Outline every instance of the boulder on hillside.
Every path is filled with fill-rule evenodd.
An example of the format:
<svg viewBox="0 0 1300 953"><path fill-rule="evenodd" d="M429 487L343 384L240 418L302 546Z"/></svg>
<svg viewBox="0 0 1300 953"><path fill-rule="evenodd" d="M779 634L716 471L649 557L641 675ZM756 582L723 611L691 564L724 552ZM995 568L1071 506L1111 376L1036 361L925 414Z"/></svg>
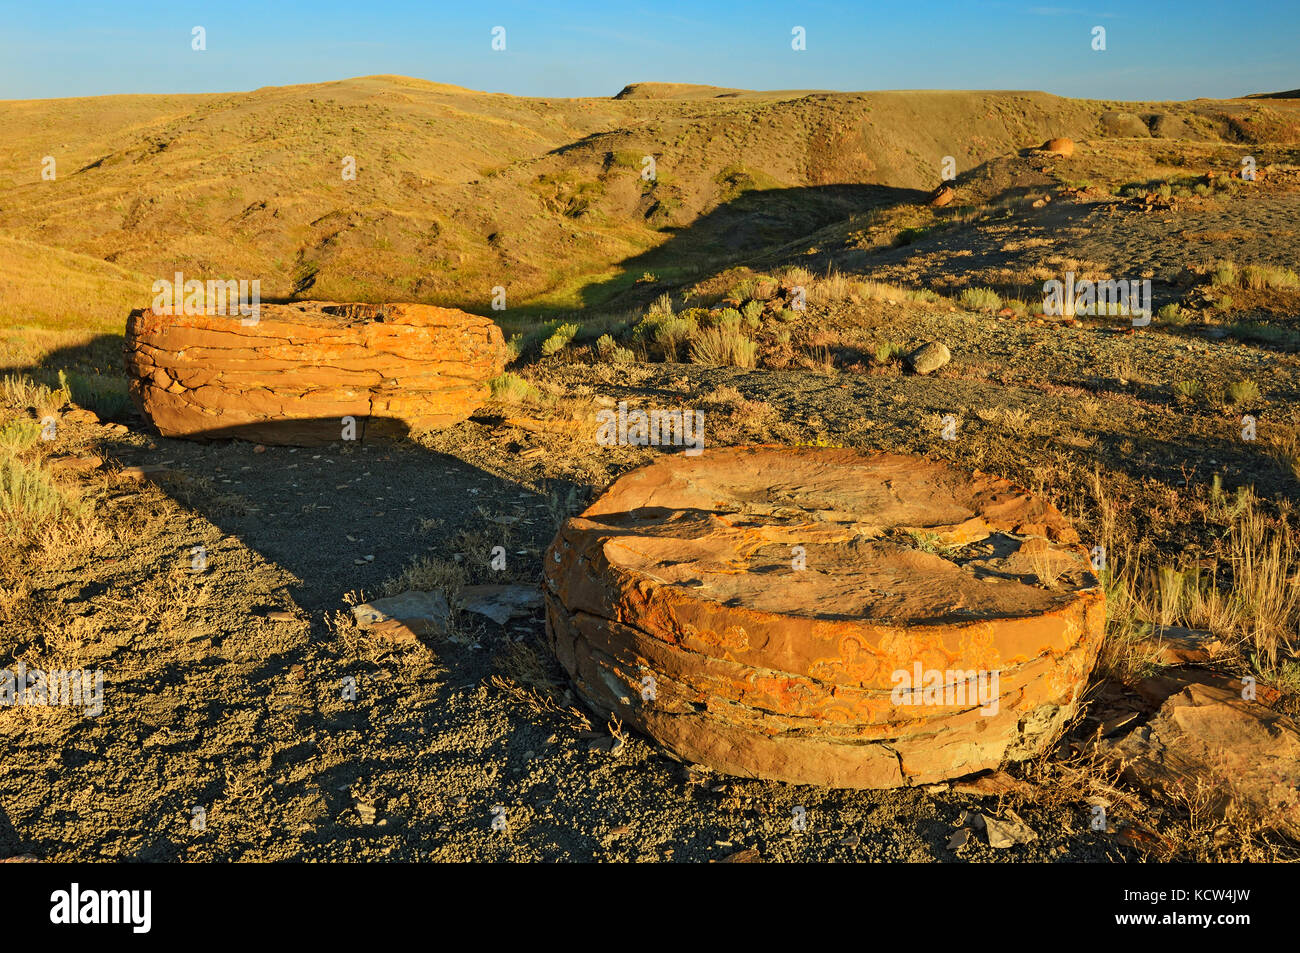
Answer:
<svg viewBox="0 0 1300 953"><path fill-rule="evenodd" d="M164 436L207 439L236 437L267 444L316 445L347 439L400 435L410 430L445 427L465 419L490 396L487 381L504 369L505 347L501 331L487 318L452 309L415 304L346 304L307 301L281 305L261 305L255 321L235 315L158 313L151 309L133 311L126 324L125 357L131 392L138 406Z"/></svg>
<svg viewBox="0 0 1300 953"><path fill-rule="evenodd" d="M910 370L919 375L925 375L941 368L948 363L951 358L951 354L948 348L942 342L927 342L908 354L905 359L905 363Z"/></svg>
<svg viewBox="0 0 1300 953"><path fill-rule="evenodd" d="M1149 129L1152 137L1157 138L1190 141L1203 141L1208 137L1195 129L1182 118L1171 114L1161 113L1153 116L1149 123Z"/></svg>
<svg viewBox="0 0 1300 953"><path fill-rule="evenodd" d="M932 192L928 202L929 206L934 207L944 207L950 204L956 198L956 191L950 186L945 184L939 186Z"/></svg>
<svg viewBox="0 0 1300 953"><path fill-rule="evenodd" d="M1147 125L1140 117L1133 113L1118 111L1110 111L1102 114L1100 121L1103 136L1110 138L1150 138L1151 133Z"/></svg>
<svg viewBox="0 0 1300 953"><path fill-rule="evenodd" d="M1074 143L1070 138L1060 137L1047 140L1040 148L1044 152L1062 157L1069 157L1073 155L1075 147Z"/></svg>
<svg viewBox="0 0 1300 953"><path fill-rule="evenodd" d="M1104 596L1076 534L1056 507L998 478L918 457L842 449L739 447L672 456L624 475L585 512L565 521L544 559L547 630L553 648L579 693L595 710L635 726L681 757L733 775L836 787L884 788L931 783L997 767L1040 751L1075 710L1104 633Z"/></svg>

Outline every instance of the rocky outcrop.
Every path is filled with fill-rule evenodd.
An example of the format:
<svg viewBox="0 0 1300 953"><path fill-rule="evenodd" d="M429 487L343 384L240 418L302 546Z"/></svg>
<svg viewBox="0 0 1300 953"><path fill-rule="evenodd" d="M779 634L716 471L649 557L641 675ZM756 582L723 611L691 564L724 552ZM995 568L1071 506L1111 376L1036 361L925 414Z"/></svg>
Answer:
<svg viewBox="0 0 1300 953"><path fill-rule="evenodd" d="M1217 817L1234 817L1250 825L1279 829L1293 838L1300 838L1300 727L1290 718L1263 705L1264 688L1196 669L1178 669L1140 687L1160 705L1152 719L1117 741L1101 740L1098 753L1118 767L1128 781L1171 797L1200 804Z"/></svg>
<svg viewBox="0 0 1300 953"><path fill-rule="evenodd" d="M554 650L588 704L639 728L682 757L731 774L840 787L886 788L958 777L1035 753L1074 710L1103 635L1104 600L1077 536L1056 508L996 477L921 458L847 450L756 447L712 450L696 457L672 456L622 477L584 513L565 522L544 559L547 626Z"/></svg>
<svg viewBox="0 0 1300 953"><path fill-rule="evenodd" d="M165 436L198 438L237 437L263 443L311 445L448 426L466 418L489 397L488 380L503 370L505 353L501 331L486 318L452 309L413 304L340 304L324 302L299 302L283 305L261 305L256 321L221 314L169 315L147 310L131 312L126 328L125 359L133 397L142 411Z"/></svg>

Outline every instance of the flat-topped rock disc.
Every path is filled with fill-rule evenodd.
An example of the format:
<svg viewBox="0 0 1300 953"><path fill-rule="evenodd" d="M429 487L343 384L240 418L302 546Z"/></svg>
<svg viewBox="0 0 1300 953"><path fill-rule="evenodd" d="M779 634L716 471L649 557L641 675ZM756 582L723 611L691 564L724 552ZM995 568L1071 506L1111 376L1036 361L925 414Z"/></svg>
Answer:
<svg viewBox="0 0 1300 953"><path fill-rule="evenodd" d="M1076 532L1053 506L999 478L916 457L845 450L755 447L719 449L694 457L675 454L622 477L584 513L565 522L545 559L547 618L552 645L584 698L599 711L617 714L683 757L733 774L846 787L892 787L963 775L1035 753L1073 709L1097 653L1104 626L1103 595Z"/></svg>
<svg viewBox="0 0 1300 953"><path fill-rule="evenodd" d="M131 312L126 328L125 357L133 398L164 436L202 438L236 437L268 443L310 445L444 427L465 419L490 396L487 381L502 371L506 354L501 331L487 318L453 309L414 304L355 304L305 301L282 305L262 304L255 322L235 314L164 314L149 310ZM354 434L344 437L344 417L353 420Z"/></svg>

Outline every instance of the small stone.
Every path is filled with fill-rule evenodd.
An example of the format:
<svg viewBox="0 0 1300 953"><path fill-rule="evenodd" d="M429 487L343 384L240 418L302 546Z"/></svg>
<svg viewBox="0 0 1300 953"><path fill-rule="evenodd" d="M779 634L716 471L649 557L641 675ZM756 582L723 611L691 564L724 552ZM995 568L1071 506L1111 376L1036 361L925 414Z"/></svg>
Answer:
<svg viewBox="0 0 1300 953"><path fill-rule="evenodd" d="M264 453L267 449L265 445L259 444L253 447L253 453Z"/></svg>
<svg viewBox="0 0 1300 953"><path fill-rule="evenodd" d="M1015 778L1005 771L999 770L981 776L953 783L951 789L953 793L982 797L1018 794L1027 797L1034 795L1034 786Z"/></svg>
<svg viewBox="0 0 1300 953"><path fill-rule="evenodd" d="M156 483L161 483L170 480L185 480L185 473L162 465L142 465L125 467L119 473L122 479L138 481L148 481Z"/></svg>
<svg viewBox="0 0 1300 953"><path fill-rule="evenodd" d="M839 842L840 846L855 847L861 843L861 839L859 835L853 834L844 837Z"/></svg>
<svg viewBox="0 0 1300 953"><path fill-rule="evenodd" d="M377 813L375 806L367 802L358 801L355 806L358 815L364 825L375 824Z"/></svg>
<svg viewBox="0 0 1300 953"><path fill-rule="evenodd" d="M622 739L611 737L602 737L590 742L588 746L589 750L608 753L614 756L622 755L625 745Z"/></svg>
<svg viewBox="0 0 1300 953"><path fill-rule="evenodd" d="M100 422L98 415L88 409L80 408L76 408L62 415L62 420L66 422L96 424Z"/></svg>
<svg viewBox="0 0 1300 953"><path fill-rule="evenodd" d="M51 459L49 463L50 469L75 472L88 472L99 468L104 460L99 456L94 454L82 456L68 456Z"/></svg>
<svg viewBox="0 0 1300 953"><path fill-rule="evenodd" d="M265 618L270 621L283 622L289 622L296 621L297 617L291 612L283 610L273 610L266 613Z"/></svg>
<svg viewBox="0 0 1300 953"><path fill-rule="evenodd" d="M943 344L938 342L927 342L909 354L905 360L908 367L915 373L919 375L929 374L947 364L951 358L950 350Z"/></svg>
<svg viewBox="0 0 1300 953"><path fill-rule="evenodd" d="M970 841L972 834L970 829L964 827L955 831L950 837L947 843L947 847L954 850L964 846Z"/></svg>
<svg viewBox="0 0 1300 953"><path fill-rule="evenodd" d="M376 635L400 641L412 641L427 635L444 634L447 630L450 611L446 598L441 591L428 592L412 590L395 596L376 600L353 607L352 612L358 625Z"/></svg>
<svg viewBox="0 0 1300 953"><path fill-rule="evenodd" d="M1001 819L985 814L984 819L986 832L990 847L1001 849L1036 840L1038 836L1031 828L1012 811L1007 811L1007 818Z"/></svg>

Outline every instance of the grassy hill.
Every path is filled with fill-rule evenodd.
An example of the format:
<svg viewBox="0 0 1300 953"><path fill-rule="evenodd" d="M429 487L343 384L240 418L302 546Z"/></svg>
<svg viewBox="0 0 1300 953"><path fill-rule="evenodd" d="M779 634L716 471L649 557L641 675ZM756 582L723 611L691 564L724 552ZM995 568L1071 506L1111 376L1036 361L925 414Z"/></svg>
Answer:
<svg viewBox="0 0 1300 953"><path fill-rule="evenodd" d="M913 203L938 182L941 157L953 156L961 172L1055 135L1100 136L1099 116L1117 104L1068 100L1036 92L753 92L671 84L633 84L613 98L543 100L485 93L397 76L374 77L219 95L127 96L0 103L0 236L7 238L0 266L0 321L65 326L109 320L130 300L148 299L148 283L161 276L261 278L263 298L404 299L488 310L492 287L505 286L512 316L609 305L778 249L875 207ZM1197 121L1207 135L1240 137L1249 124L1204 118L1225 106L1199 103L1152 107ZM1270 128L1273 105L1257 101L1232 105ZM44 305L33 307L34 286L85 287L87 294L52 293ZM60 249L31 268L33 246ZM41 179L46 155L57 163L54 181ZM657 163L653 182L641 176L647 154ZM356 160L355 181L342 176L346 156ZM142 282L138 295L119 282Z"/></svg>

